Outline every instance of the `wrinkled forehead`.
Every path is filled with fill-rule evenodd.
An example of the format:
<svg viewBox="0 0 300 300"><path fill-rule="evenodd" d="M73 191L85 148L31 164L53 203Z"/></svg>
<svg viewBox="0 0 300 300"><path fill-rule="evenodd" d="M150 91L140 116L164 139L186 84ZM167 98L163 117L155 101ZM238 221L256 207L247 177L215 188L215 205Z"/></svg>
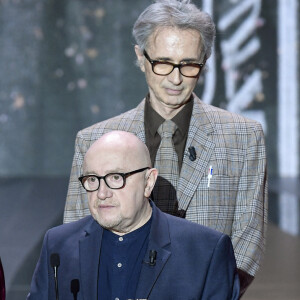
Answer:
<svg viewBox="0 0 300 300"><path fill-rule="evenodd" d="M139 150L127 144L121 144L119 145L113 144L109 145L102 145L90 148L85 157L83 167L83 171L94 171L102 175L111 172L127 172L132 170L132 169L144 167L146 166L144 157L141 152L136 150Z"/></svg>
<svg viewBox="0 0 300 300"><path fill-rule="evenodd" d="M130 152L126 151L126 148L122 147L122 149L112 145L111 146L105 145L107 146L99 146L91 148L89 150L86 154L84 160L84 164L86 167L89 166L105 168L109 167L114 168L118 166L120 167L124 167L126 163L131 161L131 157Z"/></svg>
<svg viewBox="0 0 300 300"><path fill-rule="evenodd" d="M149 37L147 43L147 47L152 49L157 47L162 44L169 45L178 46L178 45L182 46L186 46L193 47L201 52L203 48L203 44L202 39L200 34L197 30L193 29L186 29L175 27L158 27Z"/></svg>

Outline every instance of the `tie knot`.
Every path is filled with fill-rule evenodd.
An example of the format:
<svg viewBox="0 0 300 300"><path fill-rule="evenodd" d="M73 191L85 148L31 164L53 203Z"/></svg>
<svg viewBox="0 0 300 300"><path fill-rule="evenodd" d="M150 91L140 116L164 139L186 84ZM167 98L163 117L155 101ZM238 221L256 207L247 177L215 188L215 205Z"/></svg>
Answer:
<svg viewBox="0 0 300 300"><path fill-rule="evenodd" d="M177 126L173 121L170 120L166 120L159 126L158 130L157 130L161 137L168 138L172 137L178 127Z"/></svg>

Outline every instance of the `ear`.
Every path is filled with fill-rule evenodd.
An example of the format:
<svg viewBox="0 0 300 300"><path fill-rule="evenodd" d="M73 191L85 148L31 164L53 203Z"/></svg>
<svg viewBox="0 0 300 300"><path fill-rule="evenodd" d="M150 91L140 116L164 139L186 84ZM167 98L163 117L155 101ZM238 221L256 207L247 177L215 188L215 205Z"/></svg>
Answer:
<svg viewBox="0 0 300 300"><path fill-rule="evenodd" d="M143 73L144 71L145 73L144 58L145 60L143 53L138 45L134 45L136 46L134 47L137 58L138 65Z"/></svg>
<svg viewBox="0 0 300 300"><path fill-rule="evenodd" d="M154 187L158 174L158 170L154 168L152 168L148 170L146 176L147 177L146 182L144 193L144 196L147 198L149 198Z"/></svg>

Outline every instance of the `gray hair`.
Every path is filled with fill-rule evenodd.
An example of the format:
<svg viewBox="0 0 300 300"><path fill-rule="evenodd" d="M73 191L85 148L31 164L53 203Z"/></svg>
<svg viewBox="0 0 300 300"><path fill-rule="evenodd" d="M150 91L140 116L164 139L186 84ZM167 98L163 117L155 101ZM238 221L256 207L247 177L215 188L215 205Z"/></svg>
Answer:
<svg viewBox="0 0 300 300"><path fill-rule="evenodd" d="M207 58L211 55L212 47L215 35L215 26L211 17L207 13L202 11L193 4L192 4L190 0L156 0L154 4L149 5L140 15L134 25L132 33L139 48L143 51L148 45L149 36L159 27L175 27L181 29L193 29L199 32L200 34L203 45L203 51Z"/></svg>

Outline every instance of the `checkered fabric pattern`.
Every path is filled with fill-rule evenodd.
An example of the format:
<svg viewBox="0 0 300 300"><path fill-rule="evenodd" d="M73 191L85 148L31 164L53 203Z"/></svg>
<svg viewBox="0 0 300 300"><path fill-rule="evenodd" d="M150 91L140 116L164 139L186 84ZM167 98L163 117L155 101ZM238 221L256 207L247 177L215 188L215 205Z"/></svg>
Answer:
<svg viewBox="0 0 300 300"><path fill-rule="evenodd" d="M158 169L159 173L154 189L152 194L154 202L159 203L160 208L164 211L172 212L174 209L174 204L177 203L176 192L179 174L178 159L173 142L172 138L174 134L178 127L174 122L170 120L165 120L159 127L157 131L161 137L161 142L156 155L154 167Z"/></svg>
<svg viewBox="0 0 300 300"><path fill-rule="evenodd" d="M268 200L267 195L267 165L264 135L261 125L257 122L202 102L194 93L194 99L193 110L181 169L177 186L178 209L186 211L186 219L212 228L227 234L231 237L233 245L238 268L254 276L259 268L264 254L266 233ZM115 117L93 125L78 132L75 143L75 150L64 216L64 222L74 221L90 214L86 192L82 187L78 179L82 172L82 165L85 153L94 142L104 134L113 130L122 130L131 132L145 142L144 114L145 99L135 108ZM197 156L196 160L190 161L188 147L194 146ZM208 173L211 165L213 169L213 174L208 188Z"/></svg>

